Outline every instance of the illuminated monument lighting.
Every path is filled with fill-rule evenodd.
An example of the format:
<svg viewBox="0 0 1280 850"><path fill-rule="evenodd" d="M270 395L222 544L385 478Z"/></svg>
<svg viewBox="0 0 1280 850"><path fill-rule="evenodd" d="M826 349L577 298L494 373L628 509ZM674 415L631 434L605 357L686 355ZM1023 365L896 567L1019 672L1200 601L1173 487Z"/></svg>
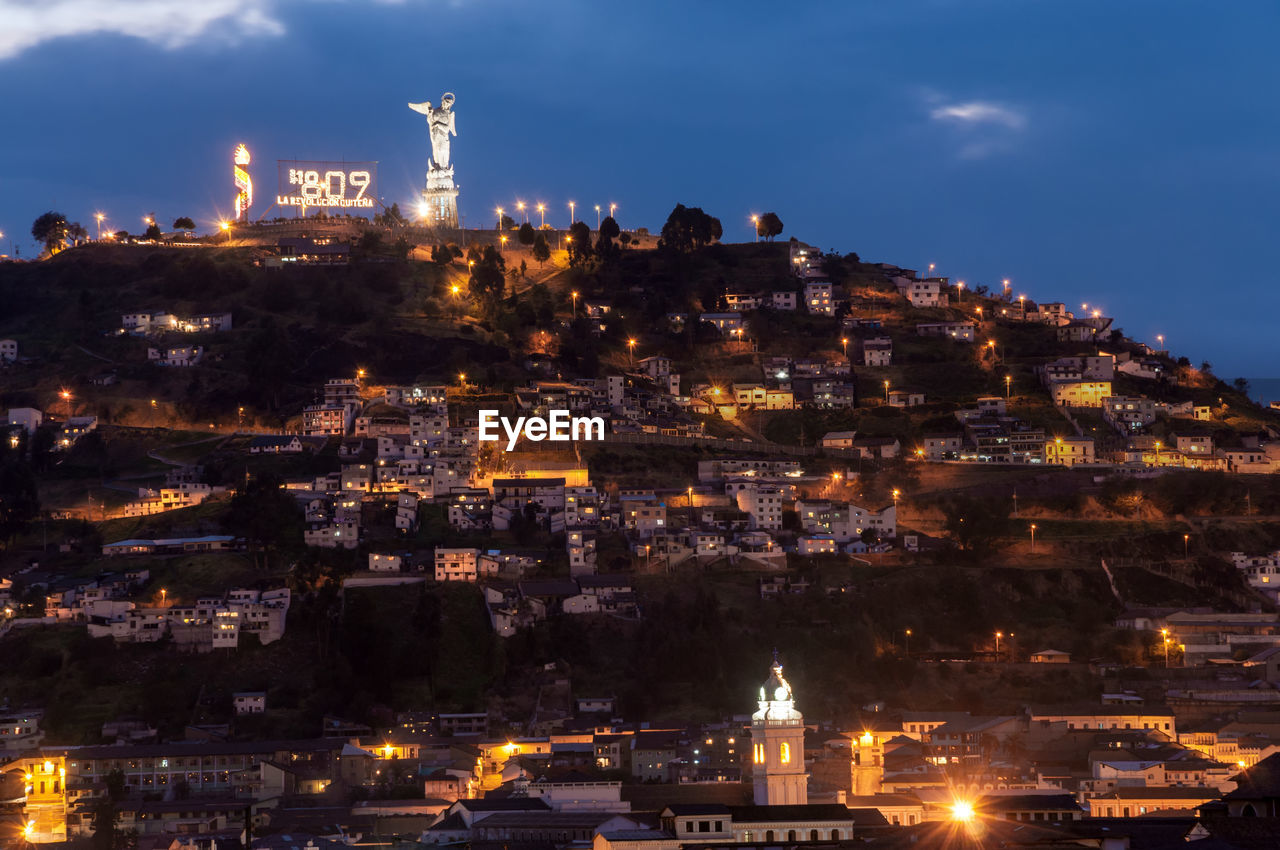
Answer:
<svg viewBox="0 0 1280 850"><path fill-rule="evenodd" d="M455 98L453 94L447 92L442 95L440 106L433 108L431 102L409 103L408 108L427 116L432 150L432 157L426 177L426 184L419 210L421 216L429 227L458 228L457 200L458 190L453 181L454 172L450 162L450 135L456 136L455 117L452 108Z"/></svg>
<svg viewBox="0 0 1280 850"><path fill-rule="evenodd" d="M233 171L234 183L237 190L234 204L236 221L243 223L248 223L248 211L253 201L253 184L247 170L251 158L249 152L244 144L240 144L233 153Z"/></svg>

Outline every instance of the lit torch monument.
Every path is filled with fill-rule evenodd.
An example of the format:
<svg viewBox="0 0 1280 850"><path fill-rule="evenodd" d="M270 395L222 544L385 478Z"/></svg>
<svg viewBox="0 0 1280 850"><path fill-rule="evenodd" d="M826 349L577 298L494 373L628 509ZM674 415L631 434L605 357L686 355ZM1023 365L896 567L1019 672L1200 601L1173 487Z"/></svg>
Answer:
<svg viewBox="0 0 1280 850"><path fill-rule="evenodd" d="M237 190L234 204L236 221L243 224L248 222L248 212L252 203L253 195L252 181L247 170L251 158L249 152L244 144L240 144L235 150L233 156L233 173L234 183Z"/></svg>
<svg viewBox="0 0 1280 850"><path fill-rule="evenodd" d="M457 197L459 192L453 180L454 172L450 162L450 136L456 136L455 117L452 109L455 99L454 94L446 92L442 95L440 107L433 107L431 102L409 103L409 108L427 117L432 151L432 157L426 177L426 187L423 193L420 216L428 226L454 229L458 227Z"/></svg>

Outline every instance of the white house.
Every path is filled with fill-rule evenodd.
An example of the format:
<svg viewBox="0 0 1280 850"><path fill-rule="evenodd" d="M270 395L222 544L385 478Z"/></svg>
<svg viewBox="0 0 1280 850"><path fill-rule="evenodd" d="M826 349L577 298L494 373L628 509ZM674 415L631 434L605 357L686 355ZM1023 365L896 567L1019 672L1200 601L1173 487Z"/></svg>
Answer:
<svg viewBox="0 0 1280 850"><path fill-rule="evenodd" d="M0 339L0 360L9 361L13 361L17 359L18 353L18 345L15 339Z"/></svg>
<svg viewBox="0 0 1280 850"><path fill-rule="evenodd" d="M252 692L238 692L233 695L233 704L236 715L240 716L252 714L260 714L265 712L266 692L254 691Z"/></svg>
<svg viewBox="0 0 1280 850"><path fill-rule="evenodd" d="M868 366L891 366L893 345L890 337L876 337L864 341L862 345L863 365Z"/></svg>
<svg viewBox="0 0 1280 850"><path fill-rule="evenodd" d="M958 341L973 342L975 338L976 324L968 321L958 321L954 322L920 323L916 324L917 336L944 336Z"/></svg>
<svg viewBox="0 0 1280 850"><path fill-rule="evenodd" d="M771 294L771 305L773 309L784 311L793 311L797 309L797 293L794 291L773 291Z"/></svg>
<svg viewBox="0 0 1280 850"><path fill-rule="evenodd" d="M946 307L948 303L948 296L943 289L942 281L935 279L925 279L923 280L911 280L907 290L907 297L912 306L917 308L936 307Z"/></svg>
<svg viewBox="0 0 1280 850"><path fill-rule="evenodd" d="M455 581L476 582L481 576L479 550L474 548L437 548L434 553L435 578L436 582ZM496 574L496 563L489 567L487 562L486 571L492 570L492 574Z"/></svg>

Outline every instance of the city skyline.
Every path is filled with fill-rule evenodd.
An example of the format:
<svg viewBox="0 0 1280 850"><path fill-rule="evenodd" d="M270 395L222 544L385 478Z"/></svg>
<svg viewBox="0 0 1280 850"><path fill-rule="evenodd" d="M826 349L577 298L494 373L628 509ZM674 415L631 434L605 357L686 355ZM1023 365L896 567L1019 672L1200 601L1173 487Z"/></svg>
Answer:
<svg viewBox="0 0 1280 850"><path fill-rule="evenodd" d="M273 159L379 159L381 195L404 208L420 190L427 163L427 135L403 102L435 89L456 91L464 110L457 151L460 210L468 227L492 227L497 206L546 203L548 224L565 225L571 200L579 218L593 224L594 206L615 203L622 226L658 228L676 202L699 206L723 220L726 242L752 239L751 214L775 211L791 236L832 249L992 286L1007 276L1029 299L1100 305L1134 339L1156 340L1196 363L1209 359L1224 378L1264 376L1277 352L1262 324L1277 300L1267 285L1267 190L1278 177L1269 162L1271 117L1256 98L1276 76L1262 57L1275 9L1241 3L1205 19L1191 4L917 4L797 9L780 21L752 4L725 10L656 5L620 10L569 2L529 9L506 3L277 3L255 7L232 0L176 16L160 5L65 3L0 3L0 13L13 24L0 40L0 63L10 82L10 109L24 121L2 141L0 232L31 257L30 221L51 208L95 231L94 212L107 213L106 226L137 231L153 211L163 225L188 214L205 230L232 214L231 151L242 141L253 151L260 198L271 196ZM1198 303L1226 275L1234 276L1248 311L1221 299Z"/></svg>

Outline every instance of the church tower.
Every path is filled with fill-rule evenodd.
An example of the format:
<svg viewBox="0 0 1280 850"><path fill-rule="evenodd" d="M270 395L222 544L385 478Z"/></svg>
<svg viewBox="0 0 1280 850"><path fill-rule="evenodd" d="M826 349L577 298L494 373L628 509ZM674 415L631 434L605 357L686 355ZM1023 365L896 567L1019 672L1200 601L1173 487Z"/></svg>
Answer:
<svg viewBox="0 0 1280 850"><path fill-rule="evenodd" d="M782 667L775 654L769 678L760 689L757 711L753 715L751 735L754 800L756 805L807 805L807 775L804 768L804 718L795 708L791 688L782 675Z"/></svg>

